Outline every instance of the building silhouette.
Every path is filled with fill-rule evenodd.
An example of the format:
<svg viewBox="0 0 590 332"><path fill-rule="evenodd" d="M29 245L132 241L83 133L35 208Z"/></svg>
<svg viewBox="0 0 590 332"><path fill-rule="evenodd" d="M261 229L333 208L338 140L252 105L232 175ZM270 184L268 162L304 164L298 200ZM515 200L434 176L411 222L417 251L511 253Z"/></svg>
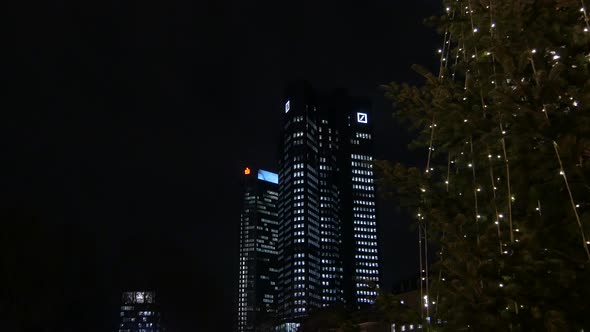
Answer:
<svg viewBox="0 0 590 332"><path fill-rule="evenodd" d="M134 291L130 292L123 292L122 297L122 304L120 308L120 320L118 332L163 332L164 330L161 326L161 320L160 313L157 307L156 300L156 293L152 291Z"/></svg>
<svg viewBox="0 0 590 332"><path fill-rule="evenodd" d="M375 289L380 283L376 217L375 178L373 168L373 132L370 103L364 99L351 97L341 89L331 94L320 96L305 82L294 82L287 89L284 103L279 162L279 230L278 253L279 264L277 312L281 322L280 330L293 331L310 311L337 303L343 303L351 308L372 304L377 294Z"/></svg>
<svg viewBox="0 0 590 332"><path fill-rule="evenodd" d="M273 324L276 314L276 296L278 264L277 256L278 226L277 212L278 194L278 174L262 170L254 170L246 168L243 175L243 202L240 226L239 263L238 304L237 331L263 331L264 327Z"/></svg>

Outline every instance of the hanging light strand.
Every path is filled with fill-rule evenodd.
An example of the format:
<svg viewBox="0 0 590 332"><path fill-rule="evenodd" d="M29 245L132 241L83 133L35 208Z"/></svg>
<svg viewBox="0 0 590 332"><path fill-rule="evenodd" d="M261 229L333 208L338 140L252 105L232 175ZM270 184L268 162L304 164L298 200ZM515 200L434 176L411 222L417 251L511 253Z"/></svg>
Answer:
<svg viewBox="0 0 590 332"><path fill-rule="evenodd" d="M584 30L586 32L590 32L590 19L587 13L586 7L584 1L585 0L580 0L582 6L581 9L582 13L583 11L584 20L586 27Z"/></svg>
<svg viewBox="0 0 590 332"><path fill-rule="evenodd" d="M496 188L494 180L493 161L492 155L488 147L489 164L490 176L490 182L492 194L492 206L494 210L496 229L497 227L497 232L499 244L499 251L501 256L503 249L502 240L499 213L497 206L496 199L497 201L496 192Z"/></svg>
<svg viewBox="0 0 590 332"><path fill-rule="evenodd" d="M505 137L503 135L501 142L504 157L505 165L506 178L507 194L507 200L509 227L510 243L514 243L513 221L512 218L512 201L510 173L510 168L509 161L507 157L507 154ZM500 127L501 133L504 133L503 125L500 122Z"/></svg>
<svg viewBox="0 0 590 332"><path fill-rule="evenodd" d="M479 219L480 219L478 203L478 193L479 189L477 183L475 166L474 159L474 155L473 140L471 135L469 140L470 148L470 154L471 162L470 166L472 170L473 191L474 199L474 210L475 214L476 232L476 242L479 247L480 242L479 229Z"/></svg>
<svg viewBox="0 0 590 332"><path fill-rule="evenodd" d="M580 230L581 237L583 242L583 246L587 256L589 262L590 260L590 253L583 226L578 213L576 204L573 197L565 171L563 167L562 161L559 152L558 144L554 140L553 143L554 149L559 163L560 169L560 174L563 177L565 184L570 200L575 217Z"/></svg>
<svg viewBox="0 0 590 332"><path fill-rule="evenodd" d="M430 172L430 166L433 148L434 137L436 124L435 121L435 114L433 110L433 112L431 126L430 125L431 129L429 144L427 162L426 168L425 172L428 173Z"/></svg>

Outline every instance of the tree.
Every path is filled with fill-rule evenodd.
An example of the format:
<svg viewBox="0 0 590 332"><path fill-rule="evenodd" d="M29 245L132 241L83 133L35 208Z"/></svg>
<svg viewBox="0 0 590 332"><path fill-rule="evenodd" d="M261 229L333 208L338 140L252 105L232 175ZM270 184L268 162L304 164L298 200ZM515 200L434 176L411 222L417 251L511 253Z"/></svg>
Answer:
<svg viewBox="0 0 590 332"><path fill-rule="evenodd" d="M422 321L418 312L404 304L398 297L392 294L385 292L379 288L374 310L379 322L385 323L389 326L393 325L391 324L406 325L419 323Z"/></svg>
<svg viewBox="0 0 590 332"><path fill-rule="evenodd" d="M444 321L445 330L494 331L576 331L590 327L590 318L585 314L590 293L590 184L590 26L583 0L444 0L446 15L428 20L443 36L439 74L433 74L418 66L413 67L426 79L422 86L393 83L384 86L386 96L392 100L395 116L417 135L410 146L425 148L425 169L380 161L381 183L392 191L399 205L406 209L426 231L431 247L436 248L439 260L426 278L430 283L428 290L431 319Z"/></svg>
<svg viewBox="0 0 590 332"><path fill-rule="evenodd" d="M344 324L348 323L350 319L350 312L342 305L333 305L333 306L322 308L312 311L306 319L302 322L300 331L305 332L330 331L338 329Z"/></svg>

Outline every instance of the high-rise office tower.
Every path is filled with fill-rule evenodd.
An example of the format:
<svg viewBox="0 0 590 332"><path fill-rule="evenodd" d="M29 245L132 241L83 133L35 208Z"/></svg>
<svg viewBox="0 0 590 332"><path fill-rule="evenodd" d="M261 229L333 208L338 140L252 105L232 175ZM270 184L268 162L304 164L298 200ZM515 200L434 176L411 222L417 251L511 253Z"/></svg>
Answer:
<svg viewBox="0 0 590 332"><path fill-rule="evenodd" d="M120 310L120 322L118 330L120 332L162 332L160 312L157 309L155 296L155 292L149 291L135 291L131 292L124 292L122 295L122 304Z"/></svg>
<svg viewBox="0 0 590 332"><path fill-rule="evenodd" d="M243 186L244 192L240 228L239 271L238 296L238 312L237 331L264 331L264 325L271 324L276 315L277 266L278 262L277 257L278 225L277 213L278 197L278 174L262 170L255 171L247 167L244 172Z"/></svg>
<svg viewBox="0 0 590 332"><path fill-rule="evenodd" d="M370 104L364 100L349 97L346 93L340 92L319 98L307 83L295 83L288 88L283 113L281 152L279 162L279 259L280 263L278 308L283 330L291 330L313 309L338 303L343 303L354 308L375 302L376 293L372 285L379 286L379 271L373 164L372 131Z"/></svg>
<svg viewBox="0 0 590 332"><path fill-rule="evenodd" d="M347 107L342 109L345 122L341 128L342 142L338 166L340 173L341 197L342 247L345 303L357 308L363 305L373 303L377 295L375 289L380 283L380 275L377 232L376 195L374 167L373 128L369 102L363 99L349 98Z"/></svg>
<svg viewBox="0 0 590 332"><path fill-rule="evenodd" d="M306 316L310 309L320 307L322 299L321 242L320 177L319 166L320 154L319 145L318 102L307 86L293 86L290 97L285 104L283 122L283 138L279 160L279 259L280 263L278 309L279 315L285 322L283 329L288 331L293 329L301 318Z"/></svg>

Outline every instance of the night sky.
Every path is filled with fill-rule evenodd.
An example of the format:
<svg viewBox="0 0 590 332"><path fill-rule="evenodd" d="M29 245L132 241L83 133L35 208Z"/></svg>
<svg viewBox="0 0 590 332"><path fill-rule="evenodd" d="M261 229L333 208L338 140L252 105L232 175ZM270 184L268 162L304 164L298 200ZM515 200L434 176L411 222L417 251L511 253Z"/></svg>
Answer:
<svg viewBox="0 0 590 332"><path fill-rule="evenodd" d="M2 92L0 203L3 229L0 238L3 271L2 294L20 293L5 303L44 321L48 331L114 331L121 290L147 288L157 290L168 331L231 331L237 276L238 231L241 198L240 179L243 168L250 165L275 171L283 87L289 79L306 78L318 89L349 88L352 94L370 96L375 104L377 158L421 163L422 152L406 152L408 136L393 121L389 104L377 87L390 81L420 82L420 77L409 68L414 62L434 69L439 37L421 21L440 10L439 2L431 0L397 1L374 0L352 1L162 1L155 3L140 1L60 1L39 4L25 3L14 9L10 26L16 45L3 48L13 58L2 65L2 76L10 87ZM398 216L391 206L382 206L380 218L385 288L417 271L417 245L405 219Z"/></svg>

